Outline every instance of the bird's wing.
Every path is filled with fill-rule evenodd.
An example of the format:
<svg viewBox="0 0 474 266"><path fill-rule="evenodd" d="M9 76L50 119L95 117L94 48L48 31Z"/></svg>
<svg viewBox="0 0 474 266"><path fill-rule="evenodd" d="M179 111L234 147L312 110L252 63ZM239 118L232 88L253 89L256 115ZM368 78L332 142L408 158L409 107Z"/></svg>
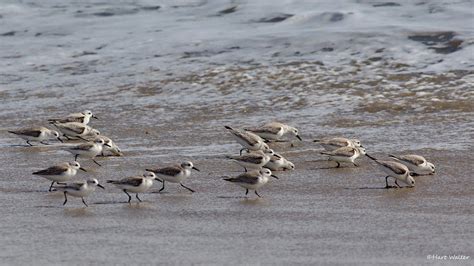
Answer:
<svg viewBox="0 0 474 266"><path fill-rule="evenodd" d="M16 130L10 131L8 132L18 135L24 135L34 137L39 137L42 131L39 129L19 129L21 130Z"/></svg>
<svg viewBox="0 0 474 266"><path fill-rule="evenodd" d="M400 163L391 161L377 161L379 160L375 161L382 166L387 168L394 172L395 173L401 175L405 174L407 171L406 166Z"/></svg>
<svg viewBox="0 0 474 266"><path fill-rule="evenodd" d="M68 167L64 166L53 166L46 169L35 172L32 174L39 175L60 175L68 170Z"/></svg>
<svg viewBox="0 0 474 266"><path fill-rule="evenodd" d="M350 157L354 156L355 152L355 149L350 147L341 147L343 148L339 148L333 151L328 151L320 152L323 154L333 156L337 156Z"/></svg>
<svg viewBox="0 0 474 266"><path fill-rule="evenodd" d="M157 173L155 174L160 174L164 175L173 176L178 175L182 170L180 167L176 166L169 166L171 167L167 167L155 169L153 170L152 168L152 172Z"/></svg>
<svg viewBox="0 0 474 266"><path fill-rule="evenodd" d="M119 180L108 180L107 183L109 183L121 185L125 185L136 186L136 187L140 186L143 181L143 178L139 177L129 177Z"/></svg>

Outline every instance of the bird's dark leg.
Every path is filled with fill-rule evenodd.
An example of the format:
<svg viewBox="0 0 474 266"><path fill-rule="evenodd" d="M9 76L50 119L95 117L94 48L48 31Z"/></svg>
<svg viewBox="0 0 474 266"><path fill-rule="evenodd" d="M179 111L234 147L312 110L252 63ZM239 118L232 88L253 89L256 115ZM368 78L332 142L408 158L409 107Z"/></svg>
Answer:
<svg viewBox="0 0 474 266"><path fill-rule="evenodd" d="M359 165L354 162L353 161L353 165L356 167L359 167Z"/></svg>
<svg viewBox="0 0 474 266"><path fill-rule="evenodd" d="M29 144L31 146L35 146L33 145L28 141L26 141L28 145Z"/></svg>
<svg viewBox="0 0 474 266"><path fill-rule="evenodd" d="M131 199L131 197L128 192L124 189L123 191L126 195L127 193L128 198L129 196L128 203L130 203Z"/></svg>
<svg viewBox="0 0 474 266"><path fill-rule="evenodd" d="M187 189L192 192L196 192L194 190L188 187L187 187L181 183L180 184L181 186Z"/></svg>
<svg viewBox="0 0 474 266"><path fill-rule="evenodd" d="M336 168L339 168L340 167L340 163L336 161L337 165Z"/></svg>
<svg viewBox="0 0 474 266"><path fill-rule="evenodd" d="M82 196L82 201L85 206L88 207L88 206L83 197Z"/></svg>
<svg viewBox="0 0 474 266"><path fill-rule="evenodd" d="M244 168L245 172L247 172L247 168L245 166Z"/></svg>
<svg viewBox="0 0 474 266"><path fill-rule="evenodd" d="M136 193L136 198L140 201L138 202L142 202L142 200L138 197L138 193Z"/></svg>
<svg viewBox="0 0 474 266"><path fill-rule="evenodd" d="M396 179L395 178L395 183L399 189L400 188L402 187L398 184Z"/></svg>
<svg viewBox="0 0 474 266"><path fill-rule="evenodd" d="M255 194L259 197L261 198L262 197L258 194L257 190L255 190Z"/></svg>
<svg viewBox="0 0 474 266"><path fill-rule="evenodd" d="M249 191L247 188L246 191L245 195L247 195Z"/></svg>
<svg viewBox="0 0 474 266"><path fill-rule="evenodd" d="M77 159L79 155L80 154L76 154L75 157L75 161L77 161Z"/></svg>
<svg viewBox="0 0 474 266"><path fill-rule="evenodd" d="M66 196L67 192L68 191L64 191L65 200L63 204L64 206L67 202L67 194Z"/></svg>
<svg viewBox="0 0 474 266"><path fill-rule="evenodd" d="M55 182L54 180L51 184L49 189L48 192L51 192L52 191L52 187Z"/></svg>
<svg viewBox="0 0 474 266"><path fill-rule="evenodd" d="M102 165L93 159L92 160L93 162L99 166L103 166Z"/></svg>
<svg viewBox="0 0 474 266"><path fill-rule="evenodd" d="M163 180L162 184L162 188L158 191L160 192L164 190L165 188L165 181Z"/></svg>

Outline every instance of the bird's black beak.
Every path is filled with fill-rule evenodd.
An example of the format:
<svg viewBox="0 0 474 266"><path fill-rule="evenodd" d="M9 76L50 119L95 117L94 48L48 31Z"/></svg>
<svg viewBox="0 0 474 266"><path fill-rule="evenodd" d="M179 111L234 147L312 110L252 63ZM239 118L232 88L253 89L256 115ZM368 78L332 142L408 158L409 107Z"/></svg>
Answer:
<svg viewBox="0 0 474 266"><path fill-rule="evenodd" d="M163 181L161 179L157 178L155 178L155 180L161 183L163 183Z"/></svg>
<svg viewBox="0 0 474 266"><path fill-rule="evenodd" d="M272 174L271 177L275 178L276 179L280 179L278 177Z"/></svg>
<svg viewBox="0 0 474 266"><path fill-rule="evenodd" d="M76 137L87 142L90 141L80 136L78 136Z"/></svg>
<svg viewBox="0 0 474 266"><path fill-rule="evenodd" d="M296 135L297 138L301 141L302 141L302 138L298 135Z"/></svg>
<svg viewBox="0 0 474 266"><path fill-rule="evenodd" d="M61 141L59 142L64 143L62 139L59 137L57 137L58 141Z"/></svg>
<svg viewBox="0 0 474 266"><path fill-rule="evenodd" d="M100 184L97 185L97 186L105 190L105 187L104 187Z"/></svg>
<svg viewBox="0 0 474 266"><path fill-rule="evenodd" d="M80 167L79 169L85 172L87 172L84 168Z"/></svg>
<svg viewBox="0 0 474 266"><path fill-rule="evenodd" d="M274 156L281 159L282 157L279 155L275 153L275 154L272 155Z"/></svg>
<svg viewBox="0 0 474 266"><path fill-rule="evenodd" d="M112 146L106 143L105 142L104 146L107 146L111 148Z"/></svg>
<svg viewBox="0 0 474 266"><path fill-rule="evenodd" d="M94 115L92 115L92 119L93 118L98 120L98 117Z"/></svg>
<svg viewBox="0 0 474 266"><path fill-rule="evenodd" d="M194 167L191 168L195 170L197 171L200 171L198 168Z"/></svg>

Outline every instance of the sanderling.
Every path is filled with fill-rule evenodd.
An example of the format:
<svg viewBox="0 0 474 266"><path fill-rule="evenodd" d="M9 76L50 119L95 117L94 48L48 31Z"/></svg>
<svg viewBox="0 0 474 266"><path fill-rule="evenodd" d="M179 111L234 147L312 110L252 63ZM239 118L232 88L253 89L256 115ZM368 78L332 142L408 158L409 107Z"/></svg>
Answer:
<svg viewBox="0 0 474 266"><path fill-rule="evenodd" d="M92 159L97 165L102 166L98 162L94 160L95 157L101 153L104 145L108 147L108 144L105 144L104 140L100 139L97 139L92 142L83 143L72 147L66 148L66 150L74 155L75 155L75 160L76 162L78 157L83 157Z"/></svg>
<svg viewBox="0 0 474 266"><path fill-rule="evenodd" d="M231 159L243 167L244 167L246 173L248 168L249 169L259 169L261 168L270 161L271 156L272 156L276 155L272 149L268 149L263 151L261 150L249 152L249 153L238 156L225 156L230 159Z"/></svg>
<svg viewBox="0 0 474 266"><path fill-rule="evenodd" d="M312 141L318 143L322 145L323 146L325 150L330 151L343 147L351 147L353 148L358 147L362 147L361 142L357 139L349 139L341 137L334 137L336 138L317 139Z"/></svg>
<svg viewBox="0 0 474 266"><path fill-rule="evenodd" d="M78 197L82 198L82 203L83 201L84 205L88 206L84 199L87 196L94 192L97 186L98 186L103 189L106 189L101 185L100 185L97 179L91 179L84 182L80 182L67 184L63 186L53 186L56 190L65 192L64 193L65 200L63 204L64 206L67 202L67 194L72 195L70 196Z"/></svg>
<svg viewBox="0 0 474 266"><path fill-rule="evenodd" d="M276 122L271 122L269 123L262 125L264 126L253 128L245 128L245 130L249 131L257 135L266 140L271 141L279 141L282 137L284 135L288 133L292 134L293 135L301 141L302 140L299 134L297 129L291 126L282 123Z"/></svg>
<svg viewBox="0 0 474 266"><path fill-rule="evenodd" d="M273 171L286 170L294 170L295 168L294 164L285 158L281 155L277 153L274 154L276 155L271 156L269 161L263 166Z"/></svg>
<svg viewBox="0 0 474 266"><path fill-rule="evenodd" d="M136 197L139 202L143 201L138 197L138 193L142 193L148 190L153 184L153 180L157 180L162 181L157 179L155 174L152 172L147 172L141 176L135 176L124 178L120 180L107 180L107 183L111 183L123 191L129 197L128 202L129 204L132 198L128 192L136 193Z"/></svg>
<svg viewBox="0 0 474 266"><path fill-rule="evenodd" d="M231 182L236 184L246 189L246 196L250 190L254 190L256 195L259 197L262 197L258 194L257 190L268 182L270 176L274 177L274 178L278 179L278 177L272 174L271 169L263 168L259 170L255 170L238 175L240 176L234 177L224 178L223 180Z"/></svg>
<svg viewBox="0 0 474 266"><path fill-rule="evenodd" d="M80 138L84 140L87 140L83 137L94 135L98 135L101 133L100 132L87 125L77 122L69 122L67 123L53 123L54 126L65 136L69 139L71 137L75 137Z"/></svg>
<svg viewBox="0 0 474 266"><path fill-rule="evenodd" d="M241 144L244 148L240 150L240 154L243 150L264 150L269 149L268 145L266 144L262 138L255 134L251 132L247 131L234 129L228 126L224 127L229 130L232 134L239 144Z"/></svg>
<svg viewBox="0 0 474 266"><path fill-rule="evenodd" d="M47 145L49 144L43 141L50 139L51 138L55 138L62 142L61 138L60 140L60 135L57 131L51 130L45 127L32 127L34 128L29 128L7 131L10 133L14 134L23 139L31 146L34 146L29 142L32 141L39 142L43 144Z"/></svg>
<svg viewBox="0 0 474 266"><path fill-rule="evenodd" d="M434 164L431 163L426 160L423 156L417 155L402 155L398 156L394 155L388 155L392 158L400 162L408 167L411 173L417 175L421 175L434 174L435 172L435 168Z"/></svg>
<svg viewBox="0 0 474 266"><path fill-rule="evenodd" d="M99 136L94 137L97 138L103 139L106 145L103 148L101 156L123 156L123 154L118 146L114 143L112 139L103 135L99 135Z"/></svg>
<svg viewBox="0 0 474 266"><path fill-rule="evenodd" d="M89 122L91 117L92 118L98 119L90 110L86 110L80 113L72 113L68 115L68 116L64 118L54 119L48 119L49 122L54 123L60 123L77 122L87 125Z"/></svg>
<svg viewBox="0 0 474 266"><path fill-rule="evenodd" d="M37 171L32 174L37 175L44 177L52 182L50 186L49 191L51 191L53 185L56 181L56 183L68 181L73 177L74 177L79 169L88 172L83 168L81 167L79 163L74 161L75 162L67 162L54 166L50 167L46 169Z"/></svg>
<svg viewBox="0 0 474 266"><path fill-rule="evenodd" d="M165 188L165 181L168 181L172 183L179 183L183 187L187 189L192 192L196 192L194 190L182 184L183 181L187 179L191 175L191 169L198 171L200 170L194 167L192 162L187 161L182 163L179 165L153 169L145 169L148 171L155 173L158 179L161 179L162 183L162 187L159 192L163 191Z"/></svg>
<svg viewBox="0 0 474 266"><path fill-rule="evenodd" d="M351 163L355 166L359 166L355 163L355 159L356 159L362 154L366 154L365 148L361 147L355 147L357 148L349 147L342 147L332 151L325 151L321 152L321 154L330 156L329 157L330 162L331 161L335 161L337 164L336 168L340 167L340 163L343 162Z"/></svg>
<svg viewBox="0 0 474 266"><path fill-rule="evenodd" d="M385 179L386 179L386 188L393 188L393 186L389 186L388 183L388 178L391 177L395 179L395 184L399 187L401 186L397 183L397 179L405 183L410 187L414 187L415 185L415 180L410 174L408 167L401 163L393 161L385 161L379 160L373 157L368 154L365 155L377 163L387 175Z"/></svg>

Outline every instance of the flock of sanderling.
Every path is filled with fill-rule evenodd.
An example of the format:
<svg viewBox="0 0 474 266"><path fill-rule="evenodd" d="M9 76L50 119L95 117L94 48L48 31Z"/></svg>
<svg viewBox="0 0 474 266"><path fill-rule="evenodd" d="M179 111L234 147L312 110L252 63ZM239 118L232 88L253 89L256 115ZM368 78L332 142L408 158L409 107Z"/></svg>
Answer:
<svg viewBox="0 0 474 266"><path fill-rule="evenodd" d="M122 156L123 154L117 145L108 137L101 135L99 131L87 125L92 118L98 119L90 110L79 113L73 113L64 118L47 120L59 131L52 130L45 127L37 127L8 131L27 141L28 145L33 146L30 142L38 142L45 145L49 145L46 141L52 139L56 139L60 141L78 139L85 142L65 148L69 152L74 155L74 161L62 163L33 173L52 181L49 190L63 191L65 199L63 205L67 204L67 196L80 197L87 207L84 197L94 192L97 186L106 189L95 179L90 179L82 182L64 183L71 180L79 170L87 172L77 161L78 158L86 158L101 166L94 158L98 156ZM245 172L235 177L224 177L223 180L231 182L246 189L246 196L251 189L260 197L257 190L267 183L270 177L278 178L271 171L291 170L295 169L295 165L280 154L269 148L269 143L282 141L283 136L288 134L302 140L296 128L277 122L271 122L259 127L238 129L224 126L242 147L239 156L226 156L231 160L242 166ZM355 161L360 155L365 155L376 163L387 174L385 178L387 188L400 188L398 181L405 183L409 187L416 185L413 176L431 174L435 173L435 166L420 155L389 155L392 160L379 160L368 154L359 140L340 137L313 140L325 149L321 154L327 156L329 161L337 162L335 168L340 167L342 163L349 163L358 166ZM159 192L165 190L165 182L177 183L191 192L196 192L182 183L191 175L191 170L199 171L192 162L186 161L178 165L159 168L148 168L143 175L128 177L118 180L106 180L111 184L123 191L128 197L128 204L133 197L128 193L135 193L137 200L141 202L138 193L146 192L153 184L155 180L162 183L162 187ZM389 186L388 177L394 178L396 186Z"/></svg>

